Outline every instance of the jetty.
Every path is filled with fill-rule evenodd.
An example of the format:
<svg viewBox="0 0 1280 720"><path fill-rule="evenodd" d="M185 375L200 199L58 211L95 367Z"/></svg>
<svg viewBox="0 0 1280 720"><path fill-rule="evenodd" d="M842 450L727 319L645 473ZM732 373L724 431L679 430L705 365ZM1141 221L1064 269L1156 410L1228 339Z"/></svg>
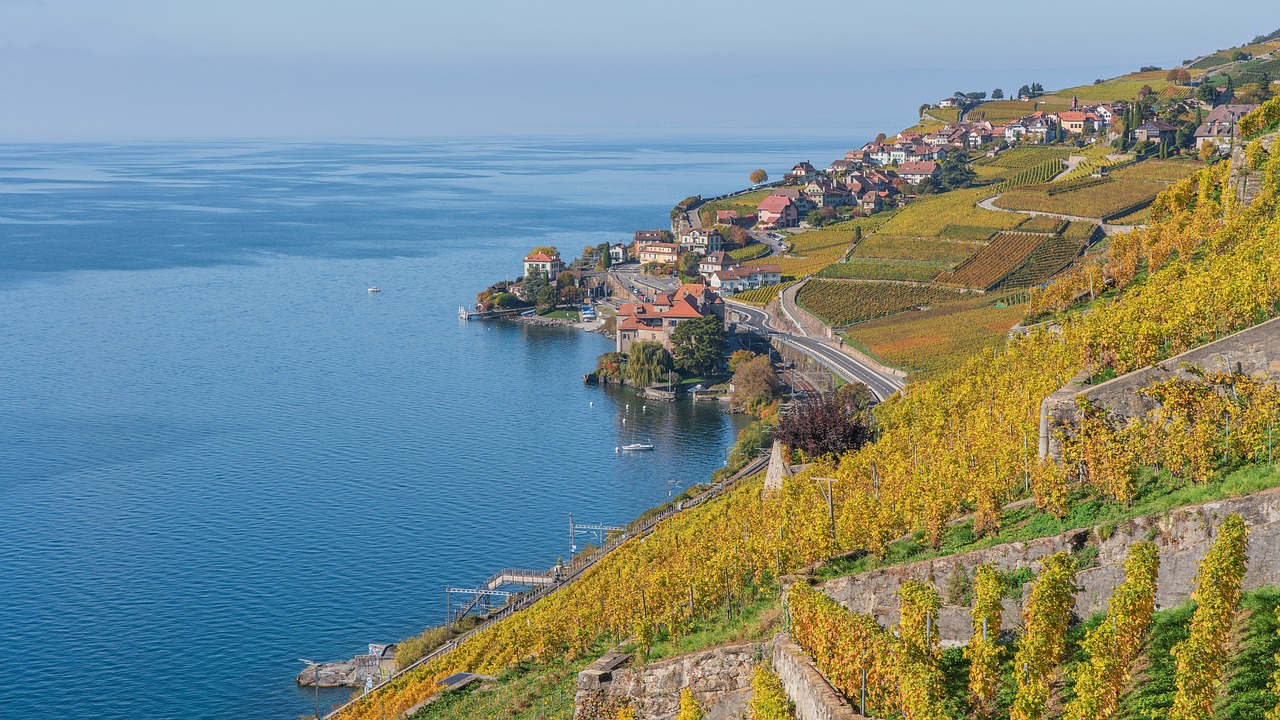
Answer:
<svg viewBox="0 0 1280 720"><path fill-rule="evenodd" d="M529 310L529 308L514 308L498 310L480 311L470 310L463 306L459 306L458 311L459 319L464 321L477 320L483 320L505 318L517 316Z"/></svg>

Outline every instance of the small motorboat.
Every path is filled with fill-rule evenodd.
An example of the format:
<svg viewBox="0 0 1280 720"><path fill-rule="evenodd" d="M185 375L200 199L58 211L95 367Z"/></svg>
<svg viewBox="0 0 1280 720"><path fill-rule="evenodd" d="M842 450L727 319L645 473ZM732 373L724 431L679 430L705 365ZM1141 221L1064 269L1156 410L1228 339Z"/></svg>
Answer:
<svg viewBox="0 0 1280 720"><path fill-rule="evenodd" d="M380 293L380 288L376 286L372 286L368 288L368 293L373 294Z"/></svg>
<svg viewBox="0 0 1280 720"><path fill-rule="evenodd" d="M621 447L622 451L651 451L655 449L654 445L646 443L632 443Z"/></svg>

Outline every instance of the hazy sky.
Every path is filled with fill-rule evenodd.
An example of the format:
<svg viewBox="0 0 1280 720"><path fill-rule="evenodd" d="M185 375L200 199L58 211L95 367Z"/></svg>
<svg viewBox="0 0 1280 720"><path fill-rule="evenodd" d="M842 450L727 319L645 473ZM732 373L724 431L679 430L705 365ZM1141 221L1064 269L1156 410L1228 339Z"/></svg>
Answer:
<svg viewBox="0 0 1280 720"><path fill-rule="evenodd" d="M1275 0L1245 0L1226 4L1230 11L1205 14L1203 3L1161 2L1157 14L1147 2L1041 4L1003 14L1010 5L919 0L906 4L838 0L705 2L660 0L417 0L0 0L0 140L236 137L344 138L398 136L732 132L764 135L776 130L832 134L896 129L912 119L919 104L955 90L1013 89L1033 80L1052 88L1151 64L1168 67L1187 57L1240 43L1280 26Z"/></svg>

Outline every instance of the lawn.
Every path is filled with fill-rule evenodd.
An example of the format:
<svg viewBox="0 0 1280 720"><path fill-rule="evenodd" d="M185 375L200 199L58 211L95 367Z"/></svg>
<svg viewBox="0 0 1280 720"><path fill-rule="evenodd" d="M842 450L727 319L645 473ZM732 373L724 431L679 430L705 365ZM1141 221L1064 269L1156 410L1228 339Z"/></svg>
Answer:
<svg viewBox="0 0 1280 720"><path fill-rule="evenodd" d="M541 315L541 317L568 320L574 322L579 322L579 312L574 310L564 309L557 309Z"/></svg>

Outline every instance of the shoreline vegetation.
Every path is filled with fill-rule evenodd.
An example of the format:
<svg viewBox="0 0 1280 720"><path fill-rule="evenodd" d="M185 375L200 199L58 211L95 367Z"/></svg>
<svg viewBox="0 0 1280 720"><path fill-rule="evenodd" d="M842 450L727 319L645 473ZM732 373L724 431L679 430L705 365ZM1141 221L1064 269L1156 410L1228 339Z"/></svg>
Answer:
<svg viewBox="0 0 1280 720"><path fill-rule="evenodd" d="M664 519L643 541L624 541L575 582L473 638L348 707L341 717L357 720L406 711L437 695L437 681L455 670L501 674L497 686L541 675L553 679L538 697L557 697L552 714L562 716L573 670L612 646L632 649L643 661L743 633L763 615L777 618L779 578L808 567L827 578L1097 525L1275 486L1271 429L1280 414L1277 386L1230 373L1203 373L1138 390L1156 409L1129 420L1081 405L1079 421L1063 429L1062 461L1037 453L1041 400L1077 377L1116 378L1269 319L1280 310L1279 273L1280 154L1268 135L1280 127L1280 100L1271 98L1271 81L1242 88L1258 48L1191 60L1169 72L1156 68L1049 94L1033 82L1015 93L1026 101L986 100L986 93L957 93L946 108L923 105L916 133L932 132L973 116L1014 123L1030 103L1074 123L1078 100L1116 105L1118 133L1057 130L1056 144L998 147L966 160L957 188L925 187L869 231L845 236L840 251L816 268L804 236L822 232L823 217L788 238L791 279L858 260L861 268L812 286L827 319L851 318L839 331L870 355L916 369L911 389L871 409L858 399L856 385L782 413L779 380L769 357L741 350L728 357L736 405L759 419L740 432L729 461L740 470L780 437L795 466L768 492L759 473L693 510ZM895 638L873 621L801 591L805 626L796 632L810 653L842 637L871 655L896 648L871 682L885 691L874 702L912 716L927 704L949 719L979 707L1031 718L1044 713L1049 677L1069 669L1075 695L1095 691L1075 679L1087 660L1123 709L1157 689L1144 706L1162 713L1200 701L1184 688L1219 682L1221 667L1186 661L1189 646L1219 658L1241 593L1217 598L1218 580L1201 584L1195 616L1185 607L1161 611L1149 637L1140 625L1128 662L1149 654L1152 685L1124 689L1131 668L1107 669L1095 651L1100 618L1069 626L1064 604L1079 558L1063 557L1001 582L1031 587L1017 658L1029 671L1020 676L1007 669L1015 646L1002 638L993 653L938 651L922 632L939 602L931 587L902 586L905 624ZM845 288L884 287L896 261L918 276L929 262L947 282L974 291L953 302L945 294L867 319L841 305ZM1257 107L1232 121L1245 131L1226 158L1175 135L1205 118L1195 104L1251 96ZM602 355L596 373L649 385L677 361L664 347ZM1228 519L1224 536L1201 571L1211 578L1243 574L1243 521ZM1097 222L1063 221L978 206L1001 191L1023 212L1049 207ZM1249 630L1257 662L1267 664L1274 617ZM970 658L998 661L980 694L968 698L963 673L986 671ZM917 327L917 346L888 346L875 333ZM1249 707L1275 707L1277 689L1264 679L1246 684L1249 693L1271 693ZM1245 596L1246 607L1274 616L1277 601L1266 591ZM853 678L847 658L818 659L820 671ZM965 329L976 318L986 334L948 338L937 323ZM1138 218L1150 226L1107 232L1107 217ZM414 717L440 717L466 698L454 696ZM1280 52L1279 31L1254 43L1271 57ZM673 222L698 208L696 195L671 212ZM555 298L535 276L532 303ZM1039 277L1021 286L1001 286L1008 277ZM1008 329L1023 322L1040 326L1017 336ZM1089 163L1098 170L1084 177L1073 170ZM1247 205L1235 193L1255 186ZM1044 159L1051 148L1067 155Z"/></svg>

